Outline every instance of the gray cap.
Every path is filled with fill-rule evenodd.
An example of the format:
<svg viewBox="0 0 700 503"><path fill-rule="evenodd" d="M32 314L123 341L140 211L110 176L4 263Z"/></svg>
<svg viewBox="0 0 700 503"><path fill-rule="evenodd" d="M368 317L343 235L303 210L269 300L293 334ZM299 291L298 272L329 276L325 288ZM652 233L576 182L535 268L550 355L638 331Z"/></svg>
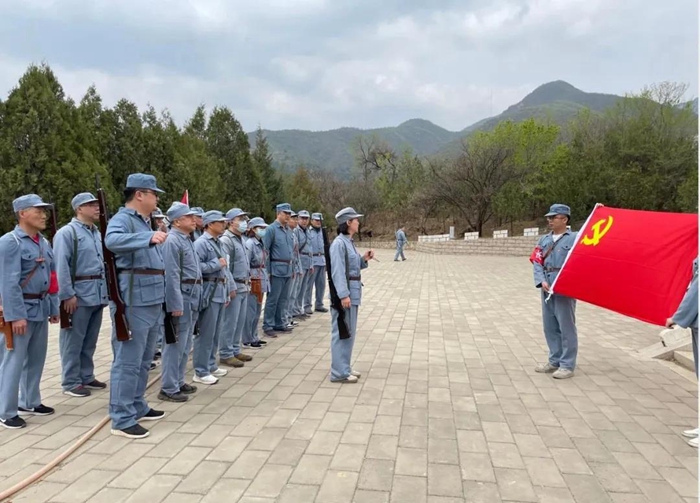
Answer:
<svg viewBox="0 0 700 503"><path fill-rule="evenodd" d="M362 217L363 215L358 213L351 207L346 207L338 212L335 216L336 220L338 224L342 224L352 219Z"/></svg>
<svg viewBox="0 0 700 503"><path fill-rule="evenodd" d="M152 190L156 192L163 193L164 191L158 188L156 184L156 179L153 175L141 173L135 173L129 175L127 179L126 186L127 189L145 189Z"/></svg>
<svg viewBox="0 0 700 503"><path fill-rule="evenodd" d="M293 211L291 212L291 216L292 218L296 218L298 217L298 213L297 213Z"/></svg>
<svg viewBox="0 0 700 503"><path fill-rule="evenodd" d="M196 216L202 217L203 216L205 212L204 212L203 208L199 207L191 207L191 210L195 213L192 213Z"/></svg>
<svg viewBox="0 0 700 503"><path fill-rule="evenodd" d="M204 213L203 218L203 223L205 226L212 223L217 222L225 222L226 219L222 212L217 210L211 210Z"/></svg>
<svg viewBox="0 0 700 503"><path fill-rule="evenodd" d="M311 215L311 219L314 220L319 220L319 222L323 218L321 213L314 213Z"/></svg>
<svg viewBox="0 0 700 503"><path fill-rule="evenodd" d="M242 209L238 208L232 208L227 212L225 216L227 221L231 221L237 217L242 216L240 215L246 216L250 214L248 213L243 211Z"/></svg>
<svg viewBox="0 0 700 503"><path fill-rule="evenodd" d="M167 216L170 221L173 221L184 216L194 215L196 213L189 206L183 203L179 202L173 202L171 206L167 211Z"/></svg>
<svg viewBox="0 0 700 503"><path fill-rule="evenodd" d="M78 193L72 200L71 203L73 210L77 210L82 205L97 201L97 198L92 194L88 192Z"/></svg>
<svg viewBox="0 0 700 503"><path fill-rule="evenodd" d="M301 218L309 218L310 216L309 212L306 210L301 210L300 212L299 210L298 216Z"/></svg>
<svg viewBox="0 0 700 503"><path fill-rule="evenodd" d="M288 203L281 203L276 206L276 212L281 212L292 213L291 205Z"/></svg>
<svg viewBox="0 0 700 503"><path fill-rule="evenodd" d="M557 203L552 205L551 206L548 213L544 216L547 217L558 215L565 215L570 216L571 214L570 207L566 205Z"/></svg>
<svg viewBox="0 0 700 503"><path fill-rule="evenodd" d="M46 203L45 204L42 200L38 195L34 194L29 194L18 197L13 202L13 211L16 213L22 210L34 207L48 207L53 205Z"/></svg>
<svg viewBox="0 0 700 503"><path fill-rule="evenodd" d="M256 227L268 227L268 224L266 224L263 218L259 217L254 217L249 221L248 226L251 230L252 229Z"/></svg>
<svg viewBox="0 0 700 503"><path fill-rule="evenodd" d="M165 218L165 216L160 209L161 208L156 208L152 214L154 218Z"/></svg>

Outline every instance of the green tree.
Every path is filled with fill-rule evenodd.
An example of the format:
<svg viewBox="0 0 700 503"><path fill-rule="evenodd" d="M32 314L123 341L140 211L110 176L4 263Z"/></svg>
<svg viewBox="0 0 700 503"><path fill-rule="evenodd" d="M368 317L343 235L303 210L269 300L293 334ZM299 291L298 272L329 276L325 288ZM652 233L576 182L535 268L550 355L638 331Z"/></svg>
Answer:
<svg viewBox="0 0 700 503"><path fill-rule="evenodd" d="M264 187L263 196L257 209L257 213L268 221L275 219L275 206L284 200L283 185L279 175L273 167L273 160L266 137L264 136L262 128L259 125L256 134L255 147L252 153L252 159L255 170L259 173Z"/></svg>
<svg viewBox="0 0 700 503"><path fill-rule="evenodd" d="M319 189L312 179L309 171L301 165L288 180L285 188L288 200L294 210L299 211L305 209L308 211L313 211L321 206L320 199Z"/></svg>

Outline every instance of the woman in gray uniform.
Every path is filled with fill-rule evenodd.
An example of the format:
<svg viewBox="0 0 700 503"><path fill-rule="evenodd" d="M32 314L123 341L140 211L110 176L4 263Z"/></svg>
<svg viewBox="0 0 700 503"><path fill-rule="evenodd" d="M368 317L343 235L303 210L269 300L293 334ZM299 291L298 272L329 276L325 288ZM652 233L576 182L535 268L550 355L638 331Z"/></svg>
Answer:
<svg viewBox="0 0 700 503"><path fill-rule="evenodd" d="M331 311L331 354L332 358L330 378L332 382L351 383L357 382L361 374L352 369L351 365L352 351L356 335L357 317L362 295L361 270L368 266L368 261L373 258L374 254L370 249L362 257L355 248L353 237L359 230L359 217L364 216L359 214L352 208L348 207L337 213L336 218L338 225L338 235L330 246L331 270L331 277L345 314L345 322L350 334L349 338L341 339L338 324L338 312L335 307Z"/></svg>

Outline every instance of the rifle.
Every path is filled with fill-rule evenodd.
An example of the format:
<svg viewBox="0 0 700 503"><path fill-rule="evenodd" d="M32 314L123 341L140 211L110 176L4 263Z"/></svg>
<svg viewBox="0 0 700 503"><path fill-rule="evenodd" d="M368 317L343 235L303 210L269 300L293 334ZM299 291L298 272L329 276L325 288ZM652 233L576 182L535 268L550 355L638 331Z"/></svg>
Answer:
<svg viewBox="0 0 700 503"><path fill-rule="evenodd" d="M118 341L123 342L132 340L131 333L126 315L126 307L120 293L119 288L118 276L114 254L106 247L106 237L108 221L108 211L105 191L99 186L99 178L96 174L96 189L100 212L99 218L102 241L102 247L109 297L115 307L114 318L116 337Z"/></svg>
<svg viewBox="0 0 700 503"><path fill-rule="evenodd" d="M60 329L72 329L72 315L66 311L63 300L59 303L60 325ZM55 202L50 208L49 226L51 234L50 242L53 247L54 241L58 229L57 220L57 212Z"/></svg>
<svg viewBox="0 0 700 503"><path fill-rule="evenodd" d="M341 300L338 295L337 290L333 282L332 276L330 252L330 244L327 232L322 220L322 226L321 230L323 239L326 268L327 277L328 279L331 307L337 311L337 323L339 331L339 335L340 339L349 339L351 336L346 317L346 312L342 305Z"/></svg>
<svg viewBox="0 0 700 503"><path fill-rule="evenodd" d="M367 235L370 239L369 249L371 250L372 248L372 240L373 234L372 230L366 232ZM372 259L378 262L380 261L375 257L372 257Z"/></svg>
<svg viewBox="0 0 700 503"><path fill-rule="evenodd" d="M166 303L163 301L162 307L164 314L164 335L166 344L173 344L178 342L178 323L176 323L172 314L167 311ZM159 230L156 220L152 214L150 220L151 229L155 232Z"/></svg>

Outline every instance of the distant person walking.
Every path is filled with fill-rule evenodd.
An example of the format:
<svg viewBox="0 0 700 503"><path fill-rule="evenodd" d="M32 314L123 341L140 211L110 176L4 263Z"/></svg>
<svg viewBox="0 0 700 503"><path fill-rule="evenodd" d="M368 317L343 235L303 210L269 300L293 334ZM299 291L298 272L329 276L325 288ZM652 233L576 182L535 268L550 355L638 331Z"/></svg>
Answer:
<svg viewBox="0 0 700 503"><path fill-rule="evenodd" d="M402 261L406 260L404 253L404 248L408 241L404 229L404 225L400 225L396 233L396 252L395 256L394 261L399 261L399 257L401 257Z"/></svg>

